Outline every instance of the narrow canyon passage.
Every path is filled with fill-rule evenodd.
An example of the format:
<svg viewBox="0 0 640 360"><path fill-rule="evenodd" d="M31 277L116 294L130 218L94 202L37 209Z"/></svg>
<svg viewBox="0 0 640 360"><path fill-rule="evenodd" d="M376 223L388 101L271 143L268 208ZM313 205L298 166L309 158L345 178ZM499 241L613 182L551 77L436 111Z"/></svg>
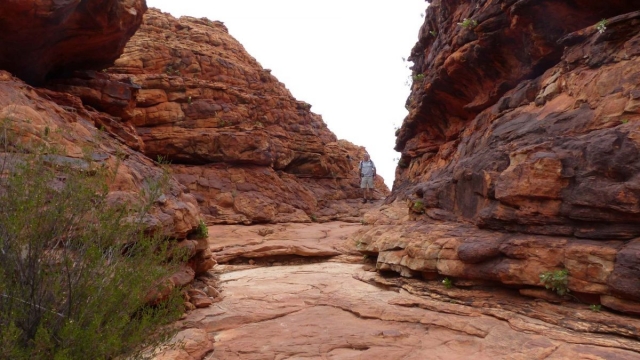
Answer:
<svg viewBox="0 0 640 360"><path fill-rule="evenodd" d="M174 339L178 347L158 355L157 359L460 359L636 359L640 358L640 345L632 339L608 334L581 334L510 309L502 309L476 300L470 307L452 299L445 300L413 295L405 290L391 285L393 278L386 280L363 263L362 257L352 250L354 240L349 237L363 225L334 222L321 224L286 224L259 226L210 226L210 244L218 258L230 262L215 267L211 275L218 277L221 300L209 307L192 311L178 324L181 331ZM532 304L531 313L549 311L549 303L524 298ZM593 316L618 316L613 314L598 313ZM308 258L299 257L303 252Z"/></svg>

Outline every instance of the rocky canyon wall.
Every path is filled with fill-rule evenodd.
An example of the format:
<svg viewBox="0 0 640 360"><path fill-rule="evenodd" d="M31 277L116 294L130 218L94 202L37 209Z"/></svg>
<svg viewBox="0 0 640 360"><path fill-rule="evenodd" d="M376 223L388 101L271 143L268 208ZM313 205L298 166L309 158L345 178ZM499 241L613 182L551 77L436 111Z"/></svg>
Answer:
<svg viewBox="0 0 640 360"><path fill-rule="evenodd" d="M544 285L539 276L546 271L568 269L568 288L588 300L621 310L640 314L638 238L640 231L640 165L638 132L640 117L640 7L637 1L596 2L573 0L517 1L501 0L471 1L431 1L418 40L411 54L414 83L407 104L410 111L397 135L396 149L402 153L392 193L385 207L368 215L367 221L379 225L361 235L361 250L378 256L378 268L397 271L407 276L446 276L507 284L521 288L524 294Z"/></svg>
<svg viewBox="0 0 640 360"><path fill-rule="evenodd" d="M146 14L141 27L126 46L124 53L108 71L75 73L73 77L48 83L51 89L75 94L92 107L118 117L116 122L102 124L133 148L153 159L161 157L170 161L174 175L195 197L208 223L227 223L302 222L336 219L359 221L362 206L357 167L365 152L364 148L336 138L319 115L310 111L311 105L294 98L284 85L259 64L230 34L222 22L185 17L177 19L151 8ZM381 177L377 177L377 198L382 198L389 192Z"/></svg>

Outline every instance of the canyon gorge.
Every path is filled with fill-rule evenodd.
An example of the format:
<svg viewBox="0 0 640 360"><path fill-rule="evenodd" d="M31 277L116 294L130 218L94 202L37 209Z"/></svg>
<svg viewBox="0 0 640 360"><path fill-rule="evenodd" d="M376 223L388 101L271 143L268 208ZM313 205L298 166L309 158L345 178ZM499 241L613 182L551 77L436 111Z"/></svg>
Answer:
<svg viewBox="0 0 640 360"><path fill-rule="evenodd" d="M173 327L177 334L164 345L147 353L157 359L447 359L475 357L479 359L640 359L640 4L634 0L591 1L583 0L433 0L425 3L426 15L410 57L413 75L406 117L396 133L396 149L400 154L392 189L377 175L373 202L363 204L357 168L367 149L335 136L309 103L293 97L286 87L243 48L220 20L172 16L139 0L79 1L34 0L11 3L0 10L3 49L0 53L0 115L21 142L52 144L62 149L52 161L82 168L84 159L116 171L107 196L113 203L133 201L168 167L170 174L167 188L143 220L147 231L162 234L176 246L188 249L189 260L171 279L171 287L184 288L186 312ZM195 237L200 221L209 227L206 239Z"/></svg>

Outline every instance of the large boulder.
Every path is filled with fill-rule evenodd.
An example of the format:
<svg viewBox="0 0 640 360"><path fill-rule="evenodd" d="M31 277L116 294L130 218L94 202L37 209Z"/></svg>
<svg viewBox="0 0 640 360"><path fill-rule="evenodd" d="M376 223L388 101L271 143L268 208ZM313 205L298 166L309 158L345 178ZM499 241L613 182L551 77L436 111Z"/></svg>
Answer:
<svg viewBox="0 0 640 360"><path fill-rule="evenodd" d="M121 54L127 42L139 27L143 15L147 8L145 0L5 0L0 8L0 41L3 45L0 51L0 68L8 71L31 84L41 83L48 77L60 76L78 69L100 69L110 66Z"/></svg>

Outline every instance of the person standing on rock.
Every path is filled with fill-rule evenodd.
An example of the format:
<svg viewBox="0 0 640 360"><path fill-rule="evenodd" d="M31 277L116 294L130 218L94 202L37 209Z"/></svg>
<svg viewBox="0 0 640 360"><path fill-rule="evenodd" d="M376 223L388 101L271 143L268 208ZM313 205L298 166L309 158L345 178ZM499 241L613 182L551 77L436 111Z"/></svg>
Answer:
<svg viewBox="0 0 640 360"><path fill-rule="evenodd" d="M373 180L376 175L376 169L375 165L368 154L365 154L363 160L359 164L359 170L361 182L360 186L363 190L363 204L372 199L372 193L374 185Z"/></svg>

